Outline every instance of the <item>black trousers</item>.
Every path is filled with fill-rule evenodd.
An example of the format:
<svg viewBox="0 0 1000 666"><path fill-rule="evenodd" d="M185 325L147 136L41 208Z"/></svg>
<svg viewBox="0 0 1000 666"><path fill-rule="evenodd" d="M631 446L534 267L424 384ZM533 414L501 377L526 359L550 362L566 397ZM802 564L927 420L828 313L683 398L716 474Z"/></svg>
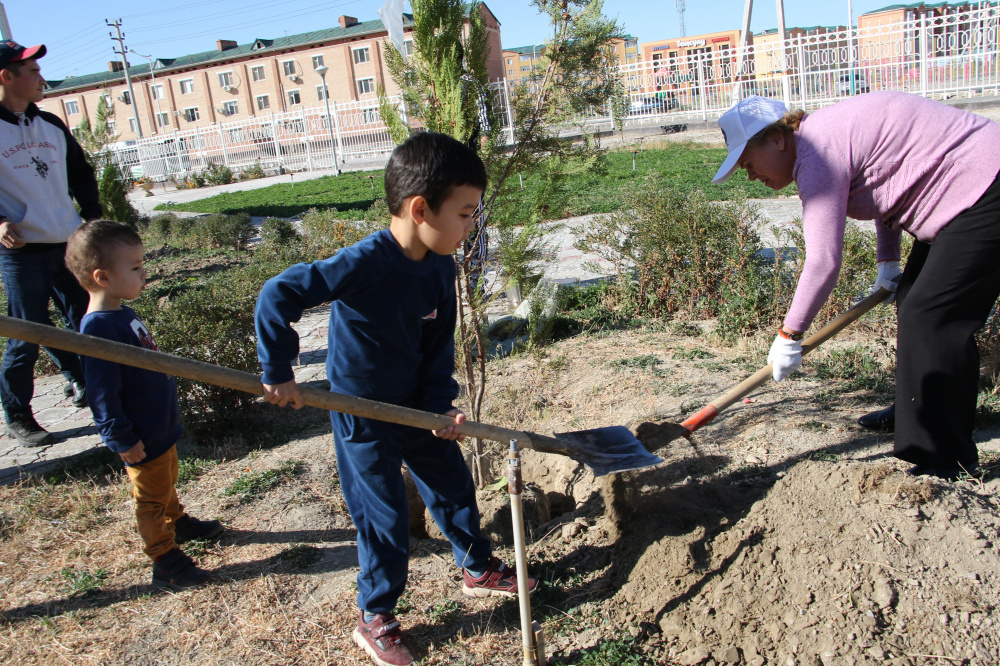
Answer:
<svg viewBox="0 0 1000 666"><path fill-rule="evenodd" d="M939 234L934 243L915 242L901 279L897 297L898 307L896 411L894 456L908 462L934 467L968 466L978 464L978 452L972 438L977 400L980 356L974 335L984 324L1000 293L1000 181L999 177L973 206L956 216Z"/></svg>

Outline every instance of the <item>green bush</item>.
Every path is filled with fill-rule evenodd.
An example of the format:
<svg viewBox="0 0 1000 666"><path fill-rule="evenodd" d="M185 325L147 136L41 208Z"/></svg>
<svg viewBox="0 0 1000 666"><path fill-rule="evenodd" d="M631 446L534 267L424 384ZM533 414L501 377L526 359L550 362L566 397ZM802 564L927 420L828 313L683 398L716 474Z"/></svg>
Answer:
<svg viewBox="0 0 1000 666"><path fill-rule="evenodd" d="M310 209L302 216L301 225L303 238L309 255L316 259L325 258L333 255L338 249L352 245L383 226L372 222L357 222L338 219L336 210L326 210Z"/></svg>
<svg viewBox="0 0 1000 666"><path fill-rule="evenodd" d="M266 175L258 159L251 168L250 167L241 172L240 176L241 180L257 179L265 177Z"/></svg>
<svg viewBox="0 0 1000 666"><path fill-rule="evenodd" d="M207 184L212 185L222 185L232 183L234 179L232 170L226 165L210 161L201 174Z"/></svg>
<svg viewBox="0 0 1000 666"><path fill-rule="evenodd" d="M617 283L622 300L638 313L662 317L678 314L697 319L720 317L720 333L726 338L748 333L761 326L773 324L785 305L788 280L782 263L769 262L760 255L762 245L757 230L761 222L757 208L742 197L730 202L710 202L703 192L677 190L663 180L651 178L627 189L631 209L597 218L580 233L575 246L582 251L594 253L611 262L618 271Z"/></svg>
<svg viewBox="0 0 1000 666"><path fill-rule="evenodd" d="M238 251L245 249L247 244L256 234L256 230L249 215L242 213L230 215L221 214L209 215L198 218L193 234L201 247L234 249Z"/></svg>
<svg viewBox="0 0 1000 666"><path fill-rule="evenodd" d="M104 218L124 223L136 229L140 219L140 214L131 203L127 196L132 187L132 178L124 172L122 168L115 164L108 162L101 170L98 182L99 196Z"/></svg>
<svg viewBox="0 0 1000 666"><path fill-rule="evenodd" d="M285 245L299 236L294 224L290 221L282 218L270 217L263 221L260 231L260 235L263 242L270 245Z"/></svg>
<svg viewBox="0 0 1000 666"><path fill-rule="evenodd" d="M155 215L150 220L146 230L147 234L153 240L157 242L163 242L169 239L179 218L175 215L171 213Z"/></svg>

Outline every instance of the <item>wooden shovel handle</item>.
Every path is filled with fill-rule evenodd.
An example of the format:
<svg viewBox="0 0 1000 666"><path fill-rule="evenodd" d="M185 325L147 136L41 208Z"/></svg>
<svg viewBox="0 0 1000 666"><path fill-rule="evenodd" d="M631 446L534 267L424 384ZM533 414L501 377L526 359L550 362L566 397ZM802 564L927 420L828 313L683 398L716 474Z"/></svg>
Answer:
<svg viewBox="0 0 1000 666"><path fill-rule="evenodd" d="M0 315L0 335L70 352L237 390L263 396L263 387L259 377L254 374L74 332L56 327ZM356 397L300 386L300 390L307 405L325 410L430 430L437 430L454 424L454 420L447 416ZM467 420L458 429L465 435L506 443L517 438L519 447L546 450L554 446L561 450L566 446L551 438Z"/></svg>
<svg viewBox="0 0 1000 666"><path fill-rule="evenodd" d="M763 384L773 376L772 364L769 363L685 421L681 425L692 431L711 421L717 414L730 406ZM802 342L802 355L808 354L889 297L893 292L880 288L834 319Z"/></svg>
<svg viewBox="0 0 1000 666"><path fill-rule="evenodd" d="M870 295L828 323L815 333L806 338L802 344L802 355L806 355L831 338L872 309L891 295L890 291L880 288ZM711 403L719 411L724 410L767 381L773 374L772 364L769 363L732 389Z"/></svg>

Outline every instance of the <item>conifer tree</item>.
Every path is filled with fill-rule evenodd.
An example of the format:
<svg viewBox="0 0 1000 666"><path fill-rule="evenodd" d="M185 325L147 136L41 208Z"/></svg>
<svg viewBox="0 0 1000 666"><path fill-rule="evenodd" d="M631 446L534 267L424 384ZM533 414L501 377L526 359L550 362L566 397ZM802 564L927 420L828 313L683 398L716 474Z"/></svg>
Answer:
<svg viewBox="0 0 1000 666"><path fill-rule="evenodd" d="M112 132L110 122L114 116L114 108L107 103L107 95L102 93L99 98L93 126L88 116L84 118L73 132L88 156L88 161L95 170L97 177L99 196L105 218L124 223L136 228L141 215L128 199L127 195L131 188L131 176L115 163L109 145L117 141L120 135Z"/></svg>

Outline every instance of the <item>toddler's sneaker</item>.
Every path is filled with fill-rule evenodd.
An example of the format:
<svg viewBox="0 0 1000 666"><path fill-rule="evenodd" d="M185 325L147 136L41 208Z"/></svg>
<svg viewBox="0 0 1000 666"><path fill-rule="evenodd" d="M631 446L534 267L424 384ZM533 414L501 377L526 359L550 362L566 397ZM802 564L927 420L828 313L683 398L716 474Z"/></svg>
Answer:
<svg viewBox="0 0 1000 666"><path fill-rule="evenodd" d="M195 539L211 540L219 536L225 529L221 522L217 520L204 521L194 518L187 514L183 514L174 524L175 533L174 538L175 543L179 545Z"/></svg>
<svg viewBox="0 0 1000 666"><path fill-rule="evenodd" d="M358 625L353 634L354 642L367 653L375 663L381 666L407 666L414 662L414 657L403 641L400 624L392 614L376 614L370 623L364 623L364 613L360 612Z"/></svg>
<svg viewBox="0 0 1000 666"><path fill-rule="evenodd" d="M479 578L473 577L467 569L463 569L463 586L462 593L468 596L480 598L494 596L517 597L518 588L516 571L494 556L491 556L487 569ZM537 580L529 577L528 582L529 595L537 588Z"/></svg>
<svg viewBox="0 0 1000 666"><path fill-rule="evenodd" d="M179 549L175 548L159 558L153 564L152 583L154 587L178 591L182 591L201 586L210 580L211 574L195 565L193 560Z"/></svg>

